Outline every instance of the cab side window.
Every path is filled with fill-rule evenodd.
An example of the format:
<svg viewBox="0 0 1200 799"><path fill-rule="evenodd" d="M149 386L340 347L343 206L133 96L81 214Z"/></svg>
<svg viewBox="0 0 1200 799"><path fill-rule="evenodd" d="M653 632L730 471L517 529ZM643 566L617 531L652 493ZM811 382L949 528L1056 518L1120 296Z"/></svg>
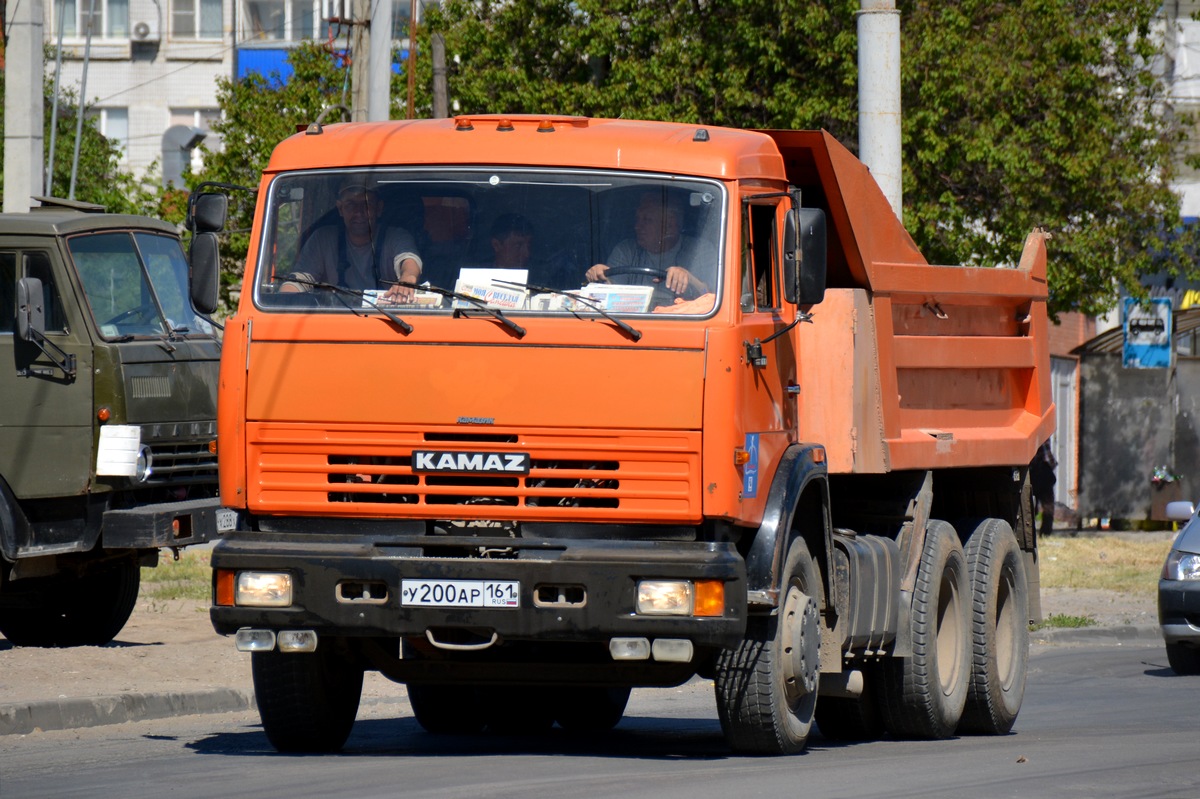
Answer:
<svg viewBox="0 0 1200 799"><path fill-rule="evenodd" d="M777 206L773 204L752 204L744 206L742 222L742 261L741 306L745 312L779 309L778 264L778 245Z"/></svg>
<svg viewBox="0 0 1200 799"><path fill-rule="evenodd" d="M43 293L45 328L46 332L65 332L67 327L65 311L56 286L49 256L46 252L31 251L24 253L24 276L38 278L42 281Z"/></svg>
<svg viewBox="0 0 1200 799"><path fill-rule="evenodd" d="M16 274L16 252L0 252L0 334L11 334L14 330L16 314L15 294Z"/></svg>

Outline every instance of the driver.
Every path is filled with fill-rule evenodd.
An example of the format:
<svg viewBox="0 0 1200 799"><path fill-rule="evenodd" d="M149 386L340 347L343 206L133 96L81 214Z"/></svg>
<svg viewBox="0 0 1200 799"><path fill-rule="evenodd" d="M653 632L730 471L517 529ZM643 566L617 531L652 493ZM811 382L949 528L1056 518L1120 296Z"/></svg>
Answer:
<svg viewBox="0 0 1200 799"><path fill-rule="evenodd" d="M709 292L718 256L711 243L681 234L684 212L681 198L673 196L664 197L661 191L650 190L641 194L636 212L633 238L623 240L614 248L606 263L595 264L585 274L586 281L593 282L636 284L664 283L669 290L680 296L694 298ZM611 270L615 280L606 275ZM704 278L695 273L703 270Z"/></svg>

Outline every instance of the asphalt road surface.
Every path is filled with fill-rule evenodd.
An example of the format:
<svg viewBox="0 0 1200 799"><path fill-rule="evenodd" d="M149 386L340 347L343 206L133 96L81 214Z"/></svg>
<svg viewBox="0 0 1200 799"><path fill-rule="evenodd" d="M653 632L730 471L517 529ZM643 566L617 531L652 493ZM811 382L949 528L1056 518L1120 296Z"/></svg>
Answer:
<svg viewBox="0 0 1200 799"><path fill-rule="evenodd" d="M806 755L784 758L749 758L732 755L723 743L710 684L699 679L680 688L634 691L626 717L614 732L598 737L572 737L558 730L544 736L524 738L428 736L417 726L403 696L364 705L344 753L334 756L280 756L270 749L253 712L190 717L0 738L0 799L88 797L331 797L423 799L437 797L651 797L655 799L769 797L1021 797L1125 797L1193 799L1200 795L1200 677L1179 677L1168 670L1161 643L1112 641L1091 645L1035 645L1025 702L1013 734L1001 737L965 737L943 742L883 741L861 744L831 744L815 736Z"/></svg>

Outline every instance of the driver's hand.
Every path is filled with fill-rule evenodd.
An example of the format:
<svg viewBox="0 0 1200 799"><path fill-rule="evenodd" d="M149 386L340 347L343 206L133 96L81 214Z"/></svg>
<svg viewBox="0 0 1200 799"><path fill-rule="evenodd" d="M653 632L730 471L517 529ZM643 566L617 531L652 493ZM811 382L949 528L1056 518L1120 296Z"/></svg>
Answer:
<svg viewBox="0 0 1200 799"><path fill-rule="evenodd" d="M604 264L596 264L587 270L585 274L585 279L589 282L610 282L606 276L609 267Z"/></svg>
<svg viewBox="0 0 1200 799"><path fill-rule="evenodd" d="M395 284L388 288L387 292L384 294L383 299L393 303L408 303L412 301L415 292L412 287Z"/></svg>
<svg viewBox="0 0 1200 799"><path fill-rule="evenodd" d="M692 278L690 272L682 267L672 266L667 269L665 284L667 288L676 294L683 295L688 288Z"/></svg>

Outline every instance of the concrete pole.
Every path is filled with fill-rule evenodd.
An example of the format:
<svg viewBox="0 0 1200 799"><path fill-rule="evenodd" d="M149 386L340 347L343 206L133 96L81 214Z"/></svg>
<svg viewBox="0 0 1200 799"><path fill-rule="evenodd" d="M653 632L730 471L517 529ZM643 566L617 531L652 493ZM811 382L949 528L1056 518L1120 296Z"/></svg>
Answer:
<svg viewBox="0 0 1200 799"><path fill-rule="evenodd" d="M7 8L12 12L5 51L4 156L4 189L3 212L26 213L31 209L31 197L44 194L44 135L43 84L44 80L43 37L44 3L40 0L24 0L18 3L9 3Z"/></svg>
<svg viewBox="0 0 1200 799"><path fill-rule="evenodd" d="M868 166L898 218L902 220L901 117L900 76L901 55L900 46L900 12L896 9L894 0L861 0L861 9L857 16L859 84L859 157Z"/></svg>
<svg viewBox="0 0 1200 799"><path fill-rule="evenodd" d="M369 91L367 117L369 121L387 121L390 117L390 92L392 68L393 38L392 40L393 16L392 0L373 0L370 26Z"/></svg>
<svg viewBox="0 0 1200 799"><path fill-rule="evenodd" d="M445 118L449 116L448 107L447 73L446 68L444 39L441 33L436 33L431 36L431 48L433 79L433 118Z"/></svg>

